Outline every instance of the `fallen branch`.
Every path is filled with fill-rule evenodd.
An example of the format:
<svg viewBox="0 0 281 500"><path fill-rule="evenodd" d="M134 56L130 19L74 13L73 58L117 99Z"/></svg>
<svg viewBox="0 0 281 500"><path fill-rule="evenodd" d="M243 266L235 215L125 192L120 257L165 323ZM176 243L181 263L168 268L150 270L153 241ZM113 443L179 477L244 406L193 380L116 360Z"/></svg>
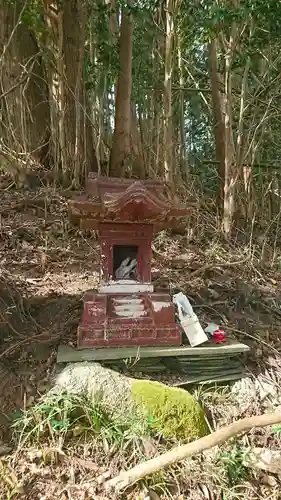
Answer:
<svg viewBox="0 0 281 500"><path fill-rule="evenodd" d="M213 447L220 445L237 435L245 432L257 427L263 427L279 423L281 422L281 411L275 413L241 419L206 436L188 444L177 447L168 452L138 465L128 471L122 472L114 478L108 481L105 485L106 489L110 490L121 491L144 477L160 470L179 461L202 452Z"/></svg>

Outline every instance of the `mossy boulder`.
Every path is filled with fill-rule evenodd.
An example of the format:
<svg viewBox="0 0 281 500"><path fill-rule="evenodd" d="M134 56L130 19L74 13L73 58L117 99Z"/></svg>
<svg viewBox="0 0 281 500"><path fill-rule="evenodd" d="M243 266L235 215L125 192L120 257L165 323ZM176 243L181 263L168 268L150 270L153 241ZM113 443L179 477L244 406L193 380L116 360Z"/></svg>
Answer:
<svg viewBox="0 0 281 500"><path fill-rule="evenodd" d="M178 439L194 439L208 434L208 427L206 423L203 409L190 393L182 389L169 387L157 382L145 380L134 380L132 383L132 393L134 402L144 410L152 421L152 425L167 438L174 437Z"/></svg>
<svg viewBox="0 0 281 500"><path fill-rule="evenodd" d="M99 363L87 362L69 364L56 376L54 386L51 392L56 391L83 396L93 402L97 401L101 402L107 413L116 421L127 420L135 424L140 423L144 429L152 426L166 438L189 439L194 439L208 433L208 428L204 416L204 411L198 402L186 390L170 387L158 382L145 380L137 380L103 367Z"/></svg>

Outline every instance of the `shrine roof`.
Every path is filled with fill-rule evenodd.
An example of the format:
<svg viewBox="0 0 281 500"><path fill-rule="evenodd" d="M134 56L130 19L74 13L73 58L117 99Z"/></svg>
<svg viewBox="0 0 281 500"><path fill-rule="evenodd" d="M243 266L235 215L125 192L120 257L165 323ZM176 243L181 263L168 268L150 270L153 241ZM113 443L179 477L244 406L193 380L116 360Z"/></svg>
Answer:
<svg viewBox="0 0 281 500"><path fill-rule="evenodd" d="M80 227L96 229L98 222L123 222L148 223L169 226L171 221L175 219L180 219L187 216L190 212L190 208L188 208L178 202L171 200L164 194L164 183L159 180L141 180L113 178L98 175L91 173L86 182L86 187L85 194L70 201L69 206L71 217L75 220L80 220Z"/></svg>

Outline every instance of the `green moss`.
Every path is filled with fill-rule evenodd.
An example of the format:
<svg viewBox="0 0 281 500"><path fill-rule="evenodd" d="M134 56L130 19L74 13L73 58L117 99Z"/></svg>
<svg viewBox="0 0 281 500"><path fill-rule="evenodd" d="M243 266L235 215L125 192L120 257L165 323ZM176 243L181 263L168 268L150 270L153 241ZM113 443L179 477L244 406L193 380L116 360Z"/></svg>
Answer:
<svg viewBox="0 0 281 500"><path fill-rule="evenodd" d="M208 434L208 428L204 416L204 412L199 403L195 400L191 394L182 389L169 387L157 382L142 380L135 380L132 384L132 393L134 402L145 410L153 422L153 426L162 433L165 438L175 437L179 439L193 439Z"/></svg>

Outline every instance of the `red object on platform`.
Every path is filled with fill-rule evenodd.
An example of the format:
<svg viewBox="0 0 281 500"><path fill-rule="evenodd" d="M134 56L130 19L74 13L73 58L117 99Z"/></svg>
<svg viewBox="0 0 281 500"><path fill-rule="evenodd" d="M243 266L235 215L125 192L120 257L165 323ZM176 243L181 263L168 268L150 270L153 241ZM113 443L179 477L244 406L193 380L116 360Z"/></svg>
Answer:
<svg viewBox="0 0 281 500"><path fill-rule="evenodd" d="M151 278L152 240L156 231L172 225L190 213L190 209L176 203L172 203L164 194L164 184L160 181L149 180L141 181L104 177L91 173L86 183L86 194L70 201L69 207L71 219L79 224L82 229L93 229L99 232L101 251L100 267L101 275L101 285L98 292L88 291L84 297L84 310L78 330L77 345L81 348L92 347L121 346L181 345L181 328L175 323L175 310L169 294L154 292ZM120 276L126 266L127 260L132 268L131 274Z"/></svg>
<svg viewBox="0 0 281 500"><path fill-rule="evenodd" d="M213 334L213 338L215 343L226 343L226 338L224 330L217 329Z"/></svg>

